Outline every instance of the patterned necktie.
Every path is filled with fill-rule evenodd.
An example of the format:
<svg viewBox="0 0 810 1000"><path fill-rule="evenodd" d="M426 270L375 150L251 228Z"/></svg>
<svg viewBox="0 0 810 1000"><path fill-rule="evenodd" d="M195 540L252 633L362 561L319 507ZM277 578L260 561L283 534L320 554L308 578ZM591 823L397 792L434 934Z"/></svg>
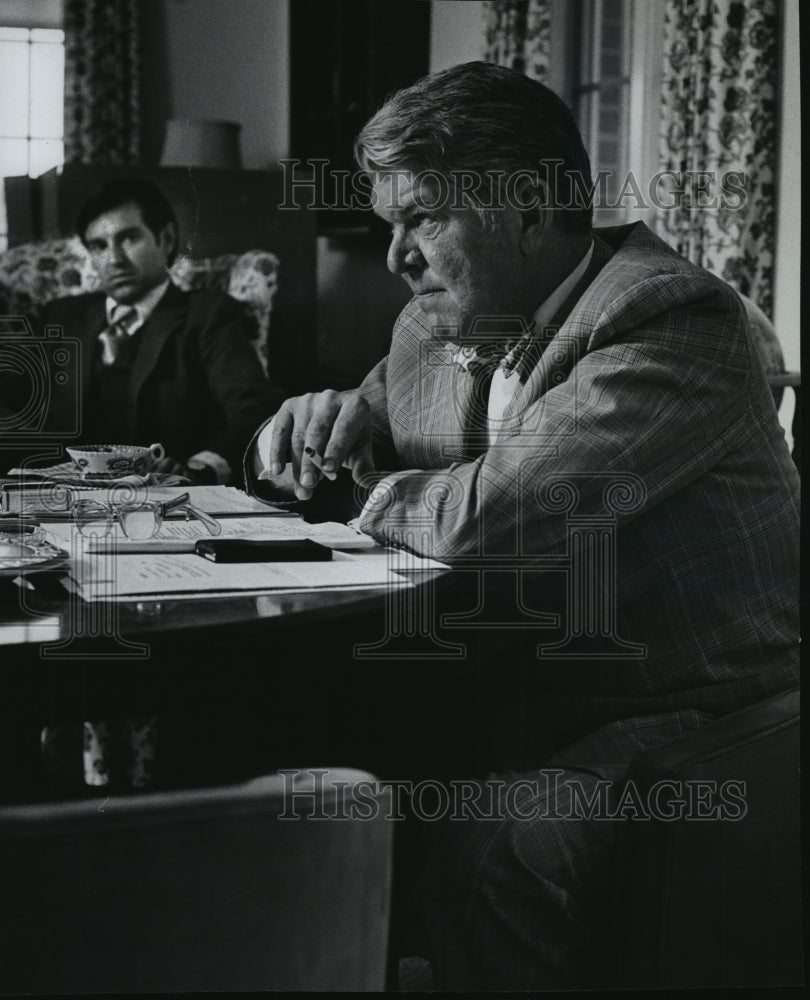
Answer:
<svg viewBox="0 0 810 1000"><path fill-rule="evenodd" d="M534 327L518 317L480 319L476 321L467 344L447 343L451 362L487 386L496 370L502 370L508 379L521 366L528 347L532 342ZM489 339L494 330L498 332L496 339Z"/></svg>
<svg viewBox="0 0 810 1000"><path fill-rule="evenodd" d="M99 336L102 346L102 364L109 367L115 365L122 351L122 347L129 341L130 335L129 330L138 316L135 307L118 306L113 312L113 321L108 329L101 332Z"/></svg>

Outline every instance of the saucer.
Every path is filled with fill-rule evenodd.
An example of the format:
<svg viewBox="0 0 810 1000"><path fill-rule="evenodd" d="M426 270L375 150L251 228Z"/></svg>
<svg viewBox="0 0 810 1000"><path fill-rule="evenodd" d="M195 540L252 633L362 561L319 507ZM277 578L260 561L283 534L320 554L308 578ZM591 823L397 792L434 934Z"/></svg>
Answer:
<svg viewBox="0 0 810 1000"><path fill-rule="evenodd" d="M3 555L4 546L0 543L0 578L56 569L65 564L70 558L69 553L47 542L27 543L21 541L15 552Z"/></svg>
<svg viewBox="0 0 810 1000"><path fill-rule="evenodd" d="M102 474L90 473L83 475L77 468L74 462L70 461L48 467L10 470L9 474L16 473L22 480L33 481L40 480L90 489L100 487L110 487L125 484L145 485L148 481L149 474L143 476L132 474L126 476L112 477Z"/></svg>

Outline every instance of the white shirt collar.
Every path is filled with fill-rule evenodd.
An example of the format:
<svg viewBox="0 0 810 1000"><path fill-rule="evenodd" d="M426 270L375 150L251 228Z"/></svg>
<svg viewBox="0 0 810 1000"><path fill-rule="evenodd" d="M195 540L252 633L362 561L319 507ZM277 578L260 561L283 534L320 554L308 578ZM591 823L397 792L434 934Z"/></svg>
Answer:
<svg viewBox="0 0 810 1000"><path fill-rule="evenodd" d="M135 309L137 314L137 320L127 326L127 331L131 334L140 328L147 320L168 288L170 282L168 278L151 289L137 302L130 307ZM114 312L123 305L113 298L108 296L105 303L108 323L112 324Z"/></svg>
<svg viewBox="0 0 810 1000"><path fill-rule="evenodd" d="M594 249L594 244L592 240L589 248L581 260L563 281L541 304L533 315L533 322L535 331L541 330L554 316L556 312L565 301L585 273L590 263Z"/></svg>

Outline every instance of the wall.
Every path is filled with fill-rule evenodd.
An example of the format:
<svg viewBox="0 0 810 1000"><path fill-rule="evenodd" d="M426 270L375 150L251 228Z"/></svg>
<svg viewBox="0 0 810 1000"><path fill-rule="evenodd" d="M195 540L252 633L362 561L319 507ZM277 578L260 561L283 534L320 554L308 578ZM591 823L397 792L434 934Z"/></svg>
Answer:
<svg viewBox="0 0 810 1000"><path fill-rule="evenodd" d="M478 0L433 0L431 7L431 29L430 72L437 72L456 64L481 58L484 38L484 4Z"/></svg>
<svg viewBox="0 0 810 1000"><path fill-rule="evenodd" d="M159 158L165 122L170 117L232 120L242 123L243 166L262 170L288 151L288 0L142 0L143 29L145 160L154 164Z"/></svg>
<svg viewBox="0 0 810 1000"><path fill-rule="evenodd" d="M42 28L61 28L63 21L63 0L0 0L0 22L5 26L37 27Z"/></svg>
<svg viewBox="0 0 810 1000"><path fill-rule="evenodd" d="M799 30L799 0L785 0L783 27L783 61L780 99L782 107L780 158L777 183L778 204L774 323L782 343L787 367L793 370L800 369L800 262L801 240L801 120Z"/></svg>
<svg viewBox="0 0 810 1000"><path fill-rule="evenodd" d="M219 118L241 122L244 165L249 168L263 168L288 151L287 105L289 94L288 33L289 29L288 0L141 0L143 12L144 106L147 160L159 159L165 120L170 117ZM484 6L480 0L432 0L430 68L433 72L461 62L480 58L484 34Z"/></svg>

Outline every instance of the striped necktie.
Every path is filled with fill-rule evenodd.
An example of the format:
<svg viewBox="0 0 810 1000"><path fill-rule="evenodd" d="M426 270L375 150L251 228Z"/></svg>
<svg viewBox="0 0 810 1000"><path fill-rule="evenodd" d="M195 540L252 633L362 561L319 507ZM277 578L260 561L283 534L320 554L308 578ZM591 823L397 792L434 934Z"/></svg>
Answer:
<svg viewBox="0 0 810 1000"><path fill-rule="evenodd" d="M137 312L134 307L118 306L113 312L113 320L109 328L99 333L99 339L102 344L102 365L111 366L115 364L121 352L121 348L128 340L130 336L129 330L137 318Z"/></svg>

